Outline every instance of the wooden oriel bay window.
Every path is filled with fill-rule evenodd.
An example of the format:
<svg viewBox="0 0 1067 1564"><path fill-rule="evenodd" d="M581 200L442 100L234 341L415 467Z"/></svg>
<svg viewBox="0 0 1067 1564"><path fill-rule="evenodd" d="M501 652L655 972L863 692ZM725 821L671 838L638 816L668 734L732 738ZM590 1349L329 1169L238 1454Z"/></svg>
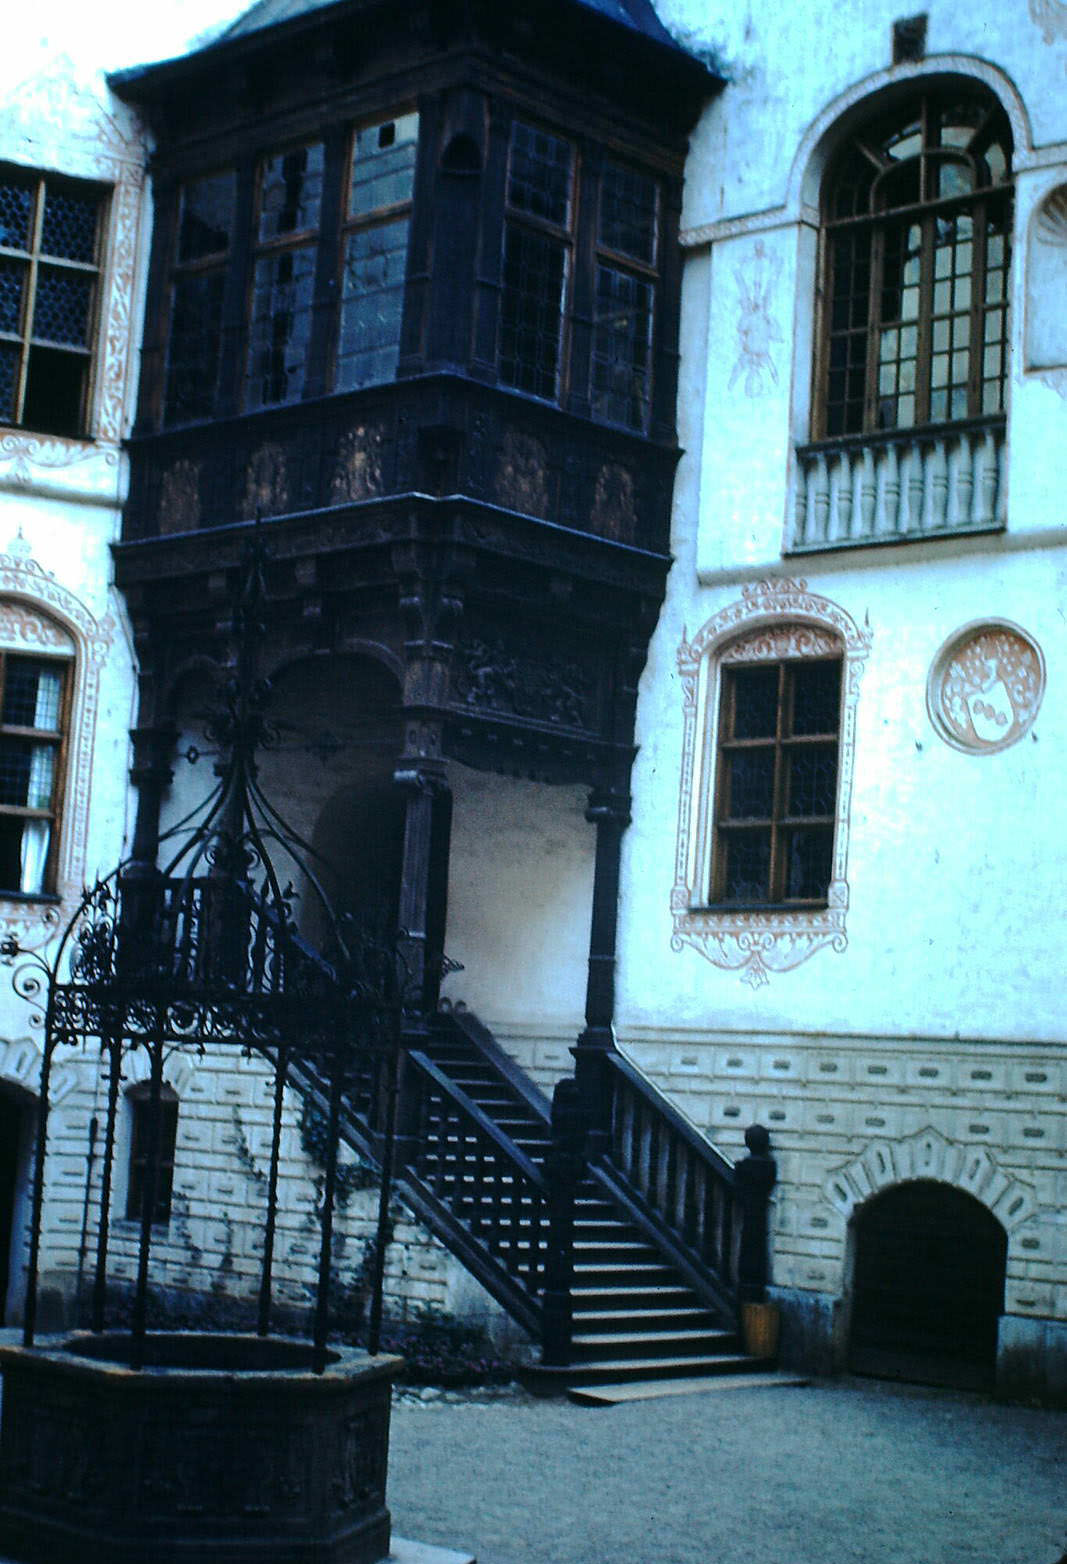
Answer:
<svg viewBox="0 0 1067 1564"><path fill-rule="evenodd" d="M88 432L91 365L96 316L105 196L99 187L9 166L0 166L0 423L58 436L81 437Z"/></svg>
<svg viewBox="0 0 1067 1564"><path fill-rule="evenodd" d="M53 891L56 840L64 769L71 660L35 657L4 651L0 653L0 894L41 895Z"/></svg>
<svg viewBox="0 0 1067 1564"><path fill-rule="evenodd" d="M552 402L569 392L587 396L591 413L596 419L642 432L647 426L651 402L653 338L659 241L659 187L654 177L609 158L581 160L576 145L552 133L518 120L511 125L498 346L498 373L502 383ZM576 295L587 290L592 321L586 388L569 318L576 310ZM592 278L575 274L583 246L582 221L594 224L588 239L594 250Z"/></svg>
<svg viewBox="0 0 1067 1564"><path fill-rule="evenodd" d="M838 777L842 662L838 656L722 665L710 902L714 905L747 906L825 904L832 875Z"/></svg>

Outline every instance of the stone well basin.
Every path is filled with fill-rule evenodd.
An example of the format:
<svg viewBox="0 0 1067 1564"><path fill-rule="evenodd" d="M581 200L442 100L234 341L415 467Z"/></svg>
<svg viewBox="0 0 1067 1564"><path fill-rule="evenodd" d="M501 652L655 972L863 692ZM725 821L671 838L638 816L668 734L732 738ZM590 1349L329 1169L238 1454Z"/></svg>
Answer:
<svg viewBox="0 0 1067 1564"><path fill-rule="evenodd" d="M389 1554L390 1522L385 1502L391 1384L403 1360L346 1348L331 1349L324 1373L312 1373L309 1342L231 1334L175 1333L148 1337L144 1370L130 1370L128 1336L76 1334L35 1347L0 1346L3 1398L0 1420L0 1555L32 1564L193 1564L376 1564Z"/></svg>

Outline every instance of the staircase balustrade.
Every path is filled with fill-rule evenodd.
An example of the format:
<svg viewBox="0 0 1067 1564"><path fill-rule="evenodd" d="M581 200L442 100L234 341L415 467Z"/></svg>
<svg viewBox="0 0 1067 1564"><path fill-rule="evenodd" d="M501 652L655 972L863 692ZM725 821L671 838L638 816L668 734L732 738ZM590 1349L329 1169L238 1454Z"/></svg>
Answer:
<svg viewBox="0 0 1067 1564"><path fill-rule="evenodd" d="M545 1275L545 1252L550 1220L551 1190L543 1173L492 1121L464 1091L453 1083L423 1052L412 1052L408 1058L419 1084L419 1156L403 1177L404 1192L421 1194L423 1205L432 1202L439 1220L449 1226L456 1251L483 1284L529 1328L540 1333Z"/></svg>
<svg viewBox="0 0 1067 1564"><path fill-rule="evenodd" d="M716 1150L628 1060L616 1052L604 1056L611 1100L603 1169L613 1184L623 1187L638 1214L659 1230L675 1260L683 1256L688 1278L718 1305L736 1309L738 1299L736 1253L740 1225L734 1164Z"/></svg>
<svg viewBox="0 0 1067 1564"><path fill-rule="evenodd" d="M797 450L791 551L799 552L999 529L1006 523L1006 440L1002 415L944 428L844 437L801 447Z"/></svg>

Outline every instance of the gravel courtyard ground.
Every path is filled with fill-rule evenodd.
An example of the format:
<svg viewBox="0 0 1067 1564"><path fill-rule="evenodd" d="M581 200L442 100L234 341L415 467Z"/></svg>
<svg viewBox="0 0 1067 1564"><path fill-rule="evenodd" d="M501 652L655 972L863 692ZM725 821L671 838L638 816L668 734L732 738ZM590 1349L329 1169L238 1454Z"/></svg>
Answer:
<svg viewBox="0 0 1067 1564"><path fill-rule="evenodd" d="M593 1409L519 1395L483 1402L403 1402L394 1407L389 1498L395 1531L405 1536L471 1551L480 1564L1058 1564L1067 1547L1067 1414L1000 1405L976 1396L855 1379L758 1390L740 1389Z"/></svg>

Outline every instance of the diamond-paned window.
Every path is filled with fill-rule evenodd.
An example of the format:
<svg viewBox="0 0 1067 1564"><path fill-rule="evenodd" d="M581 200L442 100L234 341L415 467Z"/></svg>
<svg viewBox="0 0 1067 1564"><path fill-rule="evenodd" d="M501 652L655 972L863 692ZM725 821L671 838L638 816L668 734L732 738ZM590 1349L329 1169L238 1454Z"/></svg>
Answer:
<svg viewBox="0 0 1067 1564"><path fill-rule="evenodd" d="M9 167L0 167L0 422L60 436L83 437L88 429L91 362L98 292L104 194L96 187Z"/></svg>

